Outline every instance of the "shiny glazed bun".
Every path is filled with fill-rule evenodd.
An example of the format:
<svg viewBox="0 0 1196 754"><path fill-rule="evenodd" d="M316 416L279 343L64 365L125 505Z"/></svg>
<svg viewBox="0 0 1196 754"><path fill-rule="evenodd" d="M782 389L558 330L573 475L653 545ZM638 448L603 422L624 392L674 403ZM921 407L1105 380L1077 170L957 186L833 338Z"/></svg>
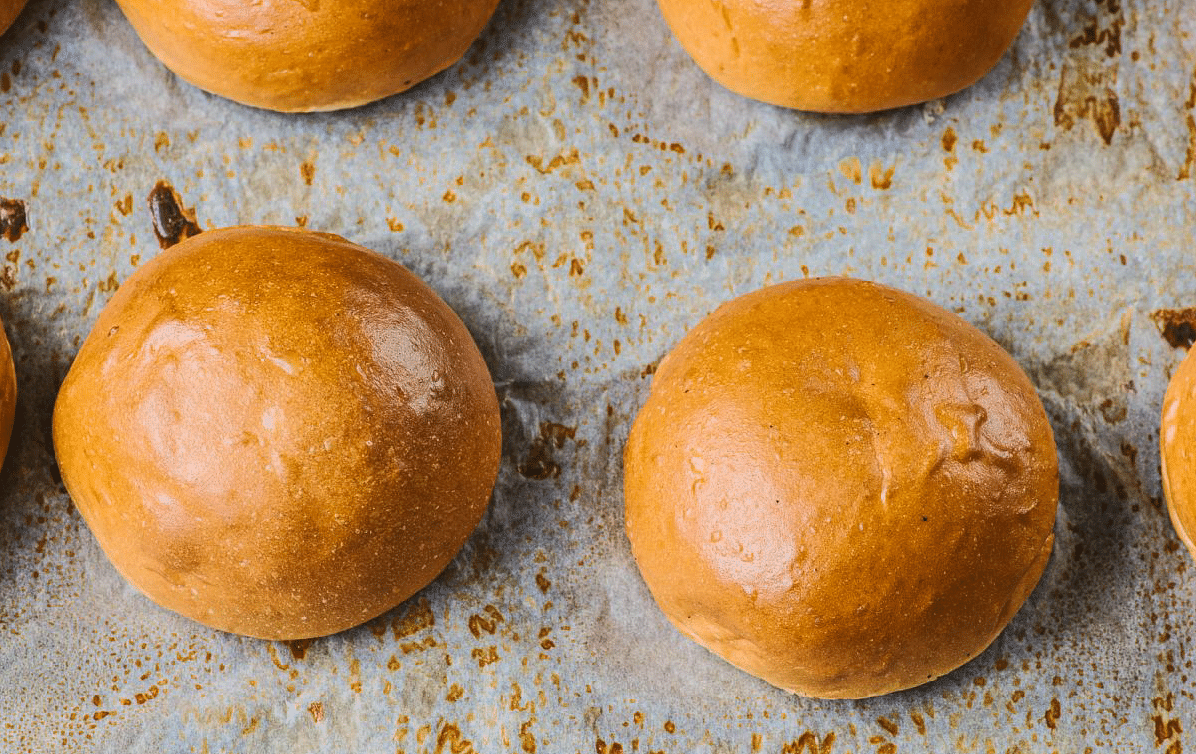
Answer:
<svg viewBox="0 0 1196 754"><path fill-rule="evenodd" d="M1162 482L1170 518L1177 533L1192 555L1196 558L1196 548L1192 536L1196 529L1196 361L1190 351L1171 378L1165 395L1162 413L1160 439Z"/></svg>
<svg viewBox="0 0 1196 754"><path fill-rule="evenodd" d="M0 322L0 464L5 460L11 436L14 422L17 393L15 369L13 357L10 344Z"/></svg>
<svg viewBox="0 0 1196 754"><path fill-rule="evenodd" d="M1005 351L960 318L924 300L891 288L849 279L817 279L772 286L726 303L694 328L661 363L625 448L626 530L643 578L663 612L681 631L725 660L779 687L805 696L859 698L906 689L945 674L980 653L997 636L1035 586L1050 556L1058 488L1057 458L1051 429L1032 384Z"/></svg>
<svg viewBox="0 0 1196 754"><path fill-rule="evenodd" d="M26 0L0 0L0 33L5 32L10 27L26 4Z"/></svg>
<svg viewBox="0 0 1196 754"><path fill-rule="evenodd" d="M286 112L324 111L355 107L402 91L453 65L480 34L498 4L492 0L253 0L116 0L148 48L174 73L200 88L247 105Z"/></svg>
<svg viewBox="0 0 1196 754"><path fill-rule="evenodd" d="M359 624L399 604L433 579L452 559L482 517L496 478L501 442L496 394L486 366L463 323L429 287L397 263L332 235L283 228L241 227L199 234L161 254L132 275L106 305L67 375L56 402L52 431L61 474L71 496L115 568L155 602L209 626L264 639L293 639L327 635Z"/></svg>
<svg viewBox="0 0 1196 754"><path fill-rule="evenodd" d="M731 91L776 105L810 111L844 113L870 112L913 104L948 95L975 83L995 65L1019 32L1032 1L990 2L986 0L896 0L879 5L865 0L715 0L658 0L663 16L680 43L707 74Z"/></svg>

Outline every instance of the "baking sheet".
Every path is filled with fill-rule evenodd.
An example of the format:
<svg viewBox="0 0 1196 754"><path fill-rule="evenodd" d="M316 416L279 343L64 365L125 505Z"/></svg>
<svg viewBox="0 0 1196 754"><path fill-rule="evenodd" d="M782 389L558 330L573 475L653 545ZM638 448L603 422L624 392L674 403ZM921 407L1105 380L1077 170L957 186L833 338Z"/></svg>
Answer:
<svg viewBox="0 0 1196 754"><path fill-rule="evenodd" d="M673 41L650 0L508 0L462 64L407 93L349 113L290 117L247 109L183 85L152 58L108 0L34 0L0 43L0 196L23 201L30 230L1 244L0 311L16 354L20 388L17 428L0 481L0 749L6 752L778 752L1183 752L1196 727L1191 647L1196 611L1196 577L1161 504L1155 428L1167 377L1181 357L1196 290L1193 249L1196 76L1196 17L1182 0L1039 0L1014 48L985 80L958 96L885 114L850 118L797 114L738 98L708 81ZM54 393L81 339L117 284L158 251L145 199L158 180L169 181L206 228L238 223L298 224L340 234L403 262L440 292L474 332L499 387L505 433L503 465L489 514L458 558L433 586L364 627L308 644L269 643L216 633L160 610L121 582L72 508L54 469L49 430ZM933 684L876 700L832 702L793 698L731 668L671 630L642 586L622 534L620 451L653 365L688 328L723 300L774 281L824 274L852 274L908 289L955 310L1009 348L1038 386L1058 436L1063 484L1055 553L1039 587L997 642L975 661Z"/></svg>

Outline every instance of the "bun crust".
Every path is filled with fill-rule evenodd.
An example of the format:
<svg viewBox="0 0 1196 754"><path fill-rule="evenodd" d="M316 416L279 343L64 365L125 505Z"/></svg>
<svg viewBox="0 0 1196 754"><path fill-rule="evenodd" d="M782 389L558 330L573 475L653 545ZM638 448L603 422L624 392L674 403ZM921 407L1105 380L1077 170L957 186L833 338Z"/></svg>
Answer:
<svg viewBox="0 0 1196 754"><path fill-rule="evenodd" d="M638 567L661 610L683 633L738 667L794 694L830 698L874 696L912 687L947 673L978 654L997 636L1034 587L1049 560L1058 491L1057 457L1051 428L1031 383L1007 352L960 318L915 296L874 284L846 279L820 279L776 285L728 302L694 328L659 365L647 402L636 418L625 451L626 529Z"/></svg>
<svg viewBox="0 0 1196 754"><path fill-rule="evenodd" d="M497 0L254 0L116 0L147 47L173 72L199 88L247 105L285 112L324 111L356 107L403 91L456 63L480 34L497 6Z"/></svg>
<svg viewBox="0 0 1196 754"><path fill-rule="evenodd" d="M1170 518L1177 533L1191 554L1196 558L1196 547L1192 535L1196 530L1196 359L1189 353L1170 380L1164 399L1161 421L1160 441L1162 482Z"/></svg>
<svg viewBox="0 0 1196 754"><path fill-rule="evenodd" d="M1030 0L995 2L984 0L894 0L881 6L859 0L658 0L663 16L680 43L706 73L731 91L769 103L802 110L835 113L871 112L922 102L954 93L976 82L994 66L1015 38L1031 7Z"/></svg>
<svg viewBox="0 0 1196 754"><path fill-rule="evenodd" d="M399 264L335 236L282 228L243 227L202 233L164 252L133 274L106 305L72 366L57 398L53 420L54 443L65 486L105 552L120 573L157 603L211 627L266 639L297 639L337 633L387 611L427 584L449 563L481 519L496 479L501 443L497 401L490 375L466 327L434 292Z"/></svg>

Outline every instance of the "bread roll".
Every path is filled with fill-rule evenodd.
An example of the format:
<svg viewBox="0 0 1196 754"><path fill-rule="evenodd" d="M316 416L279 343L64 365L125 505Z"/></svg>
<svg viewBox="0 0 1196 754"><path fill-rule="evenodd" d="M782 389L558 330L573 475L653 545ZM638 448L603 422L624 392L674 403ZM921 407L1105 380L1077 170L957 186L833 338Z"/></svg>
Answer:
<svg viewBox="0 0 1196 754"><path fill-rule="evenodd" d="M1161 421L1160 440L1162 483L1170 518L1177 533L1191 554L1196 558L1196 546L1191 533L1196 532L1196 361L1190 351L1170 380L1164 399Z"/></svg>
<svg viewBox="0 0 1196 754"><path fill-rule="evenodd" d="M1057 457L1051 428L1031 383L1006 352L963 320L915 296L868 282L831 278L775 285L726 303L694 328L661 363L625 448L626 531L644 580L665 615L682 632L739 668L798 695L833 698L874 696L912 687L947 673L981 652L1000 632L1037 583L1051 552L1058 487Z"/></svg>
<svg viewBox="0 0 1196 754"><path fill-rule="evenodd" d="M449 562L481 519L496 479L501 443L496 393L482 357L462 322L432 290L400 265L333 235L281 228L242 227L199 234L164 252L130 276L101 312L62 385L52 418L54 443L64 484L103 549L120 573L158 604L217 629L268 639L296 639L326 635L355 626L393 607L430 582Z"/></svg>
<svg viewBox="0 0 1196 754"><path fill-rule="evenodd" d="M0 35L8 29L16 19L26 4L26 0L0 0Z"/></svg>
<svg viewBox="0 0 1196 754"><path fill-rule="evenodd" d="M17 394L16 376L13 357L10 345L3 328L3 323L0 323L0 464L5 460L10 441L14 423Z"/></svg>
<svg viewBox="0 0 1196 754"><path fill-rule="evenodd" d="M991 2L984 0L897 0L880 5L862 0L709 0L658 0L662 13L679 42L709 76L734 92L772 104L804 110L835 113L860 113L894 108L949 95L974 83L992 68L1015 38L1028 13L1031 1Z"/></svg>
<svg viewBox="0 0 1196 754"><path fill-rule="evenodd" d="M200 88L247 105L285 112L324 111L355 107L405 90L454 64L480 34L498 4L492 0L253 0L116 0L149 50L177 75Z"/></svg>

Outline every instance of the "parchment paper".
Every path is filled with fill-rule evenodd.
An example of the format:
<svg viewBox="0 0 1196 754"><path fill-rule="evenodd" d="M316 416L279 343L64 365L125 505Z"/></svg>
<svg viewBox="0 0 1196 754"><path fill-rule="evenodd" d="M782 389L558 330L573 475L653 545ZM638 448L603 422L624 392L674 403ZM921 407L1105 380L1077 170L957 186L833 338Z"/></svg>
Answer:
<svg viewBox="0 0 1196 754"><path fill-rule="evenodd" d="M1196 152L1196 13L1182 0L1038 0L1015 47L979 85L946 100L864 118L803 115L744 100L709 82L672 39L651 0L507 0L463 64L404 94L349 113L288 117L244 108L185 86L155 61L108 0L34 0L0 43L0 195L25 202L29 228L16 242L1 240L0 311L16 354L20 385L17 427L0 482L0 750L7 752L598 752L784 752L791 754L930 752L1181 752L1196 745L1191 657L1196 576L1167 519L1160 493L1156 431L1165 380L1181 359L1186 306L1195 306L1193 163ZM62 491L48 434L54 394L80 341L117 284L159 251L144 199L159 179L170 182L206 228L242 223L298 224L339 234L402 261L440 292L473 331L499 386L506 446L493 506L453 566L418 597L362 628L300 646L221 635L160 610L117 577ZM914 691L854 703L797 699L737 671L680 636L662 618L639 579L622 532L620 451L653 365L689 327L727 298L785 278L843 273L903 287L953 309L1007 346L1036 382L1052 419L1061 452L1062 495L1054 556L1038 589L991 649L958 671Z"/></svg>

